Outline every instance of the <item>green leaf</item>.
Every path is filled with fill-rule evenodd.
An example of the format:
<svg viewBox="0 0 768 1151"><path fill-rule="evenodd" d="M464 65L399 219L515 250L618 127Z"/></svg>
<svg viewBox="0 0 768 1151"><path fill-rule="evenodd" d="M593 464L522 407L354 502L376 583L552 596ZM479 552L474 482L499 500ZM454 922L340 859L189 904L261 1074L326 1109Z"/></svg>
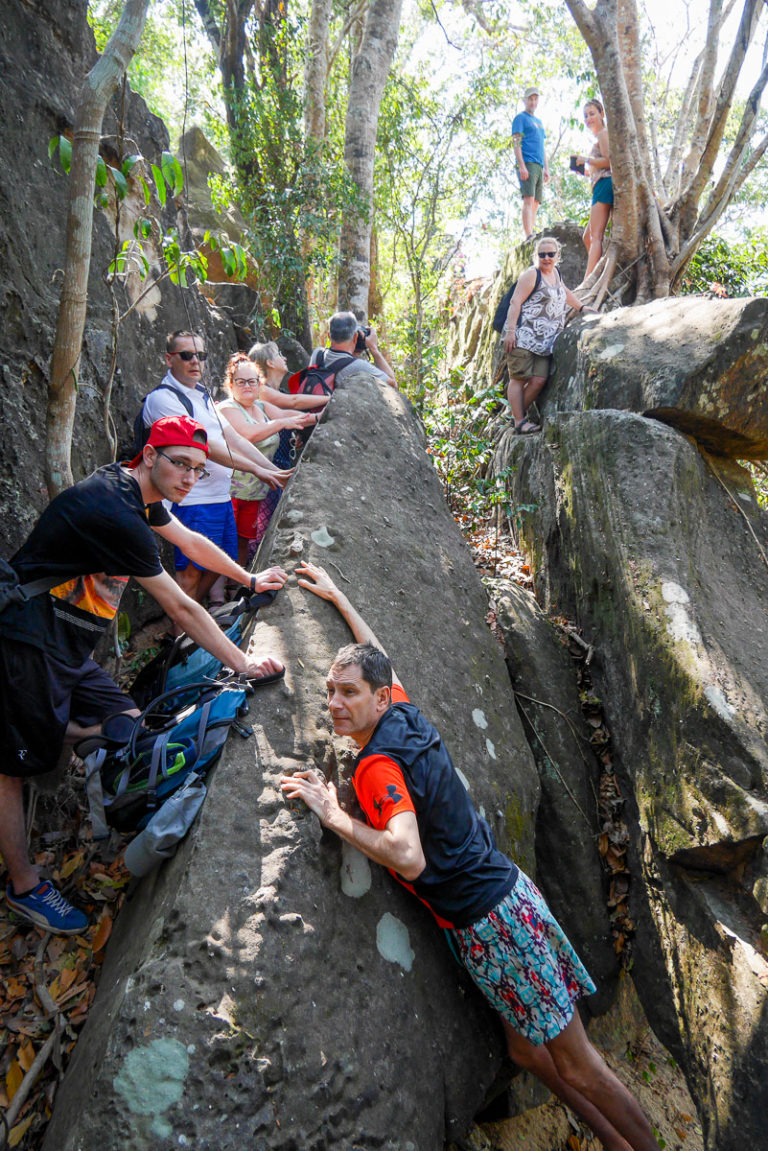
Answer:
<svg viewBox="0 0 768 1151"><path fill-rule="evenodd" d="M68 174L71 168L72 144L65 136L59 136L58 140L59 144L59 150L60 160L63 170Z"/></svg>
<svg viewBox="0 0 768 1151"><path fill-rule="evenodd" d="M139 154L132 154L124 159L121 166L121 171L126 178L131 174L134 168L138 163L143 162L143 157Z"/></svg>
<svg viewBox="0 0 768 1151"><path fill-rule="evenodd" d="M183 188L183 172L179 163L173 155L168 151L163 151L161 159L161 168L168 186L173 196L180 194Z"/></svg>
<svg viewBox="0 0 768 1151"><path fill-rule="evenodd" d="M145 205L146 206L150 205L151 195L151 190L147 182L142 175L140 178L140 182L142 187Z"/></svg>
<svg viewBox="0 0 768 1151"><path fill-rule="evenodd" d="M167 195L166 182L162 170L156 165L152 163L151 168L161 206L165 207Z"/></svg>
<svg viewBox="0 0 768 1151"><path fill-rule="evenodd" d="M50 139L48 147L48 151L49 159L53 159L54 154L59 144L60 136L55 136Z"/></svg>
<svg viewBox="0 0 768 1151"><path fill-rule="evenodd" d="M109 197L107 193L103 192L98 192L94 198L94 203L97 208L102 209L106 208L109 203Z"/></svg>
<svg viewBox="0 0 768 1151"><path fill-rule="evenodd" d="M118 640L121 644L126 644L130 636L131 632L130 618L126 612L119 612L117 619L117 636Z"/></svg>
<svg viewBox="0 0 768 1151"><path fill-rule="evenodd" d="M128 184L126 179L122 172L109 165L109 171L115 184L117 196L121 200L125 199L128 193Z"/></svg>
<svg viewBox="0 0 768 1151"><path fill-rule="evenodd" d="M98 155L97 160L95 178L96 185L99 187L104 187L107 182L107 167L102 157Z"/></svg>

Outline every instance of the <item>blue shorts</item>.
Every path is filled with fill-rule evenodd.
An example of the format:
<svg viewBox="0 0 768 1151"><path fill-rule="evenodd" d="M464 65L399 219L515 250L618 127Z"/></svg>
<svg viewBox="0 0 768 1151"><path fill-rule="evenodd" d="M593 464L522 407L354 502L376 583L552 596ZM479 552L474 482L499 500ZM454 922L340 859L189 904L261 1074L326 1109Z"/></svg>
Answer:
<svg viewBox="0 0 768 1151"><path fill-rule="evenodd" d="M233 560L237 559L238 550L236 525L231 500L222 503L202 504L187 506L175 506L171 511L187 528L204 536L219 547ZM191 560L174 546L174 563L176 571L185 569L190 563L199 570L207 570Z"/></svg>
<svg viewBox="0 0 768 1151"><path fill-rule="evenodd" d="M514 888L490 913L467 928L453 928L449 933L463 964L492 1007L533 1045L540 1045L554 1038L570 1023L578 998L595 993L595 985L533 882L521 870Z"/></svg>
<svg viewBox="0 0 768 1151"><path fill-rule="evenodd" d="M593 187L592 204L601 203L612 205L614 202L614 196L612 180L612 176L605 176L598 180Z"/></svg>

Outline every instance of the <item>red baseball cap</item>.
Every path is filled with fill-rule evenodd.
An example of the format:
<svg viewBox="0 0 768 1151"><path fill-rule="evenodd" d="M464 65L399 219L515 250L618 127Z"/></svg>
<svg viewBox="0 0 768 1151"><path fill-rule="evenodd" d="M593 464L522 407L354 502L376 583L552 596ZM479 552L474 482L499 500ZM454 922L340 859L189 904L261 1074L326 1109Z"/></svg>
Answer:
<svg viewBox="0 0 768 1151"><path fill-rule="evenodd" d="M198 448L208 454L208 438L206 430L201 424L187 415L165 417L155 421L151 427L146 444L157 448L168 446L178 446ZM127 465L131 468L135 468L143 461L143 450Z"/></svg>

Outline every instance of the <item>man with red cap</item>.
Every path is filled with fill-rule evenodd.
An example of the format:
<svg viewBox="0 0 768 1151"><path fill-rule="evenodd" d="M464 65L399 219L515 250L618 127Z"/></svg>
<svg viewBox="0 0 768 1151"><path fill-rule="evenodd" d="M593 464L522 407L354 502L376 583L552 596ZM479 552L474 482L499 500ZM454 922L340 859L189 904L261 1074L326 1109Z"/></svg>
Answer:
<svg viewBox="0 0 768 1151"><path fill-rule="evenodd" d="M205 428L187 415L157 420L141 453L129 463L107 465L57 496L44 511L29 537L10 561L19 581L18 599L0 612L0 849L10 879L5 893L9 906L44 930L73 935L87 927L87 917L73 906L47 881L41 881L28 856L23 809L22 780L55 768L64 744L97 732L104 717L117 712L139 714L133 702L90 657L98 638L111 624L130 575L157 600L178 627L233 670L253 678L280 671L283 665L272 656L249 656L225 637L207 611L187 594L161 566L155 532L200 564L258 592L282 587L287 573L275 567L253 576L208 539L186 527L168 512L161 501L180 502L206 473L208 440Z"/></svg>

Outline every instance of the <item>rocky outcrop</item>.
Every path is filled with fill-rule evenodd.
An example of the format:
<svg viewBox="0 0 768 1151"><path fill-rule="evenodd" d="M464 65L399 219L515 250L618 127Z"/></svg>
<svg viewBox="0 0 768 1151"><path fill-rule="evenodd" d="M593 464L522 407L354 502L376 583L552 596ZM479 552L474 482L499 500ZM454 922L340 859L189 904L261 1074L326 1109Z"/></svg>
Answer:
<svg viewBox="0 0 768 1151"><path fill-rule="evenodd" d="M569 325L556 343L552 375L538 403L542 414L593 409L618 409L652 416L691 436L708 452L743 459L768 458L768 300L764 298L720 300L683 296L619 310Z"/></svg>
<svg viewBox="0 0 768 1151"><path fill-rule="evenodd" d="M502 1049L499 1025L456 965L426 910L381 870L345 848L299 804L287 807L278 788L281 773L313 764L343 782L347 746L334 741L324 707L324 678L333 654L350 636L331 607L290 583L259 627L255 642L275 644L289 667L285 684L259 692L250 707L256 735L246 743L230 742L216 773L198 826L180 856L138 889L113 934L97 1000L57 1100L45 1146L50 1151L115 1151L126 1146L167 1151L182 1141L203 1151L346 1147L433 1151L470 1124L499 1065ZM501 650L484 625L485 595L441 492L408 402L388 387L358 378L336 392L328 417L315 433L265 539L259 559L293 568L300 556L323 564L348 592L384 643L413 698L440 727L477 804L482 807L504 846L530 868L539 784L517 715Z"/></svg>
<svg viewBox="0 0 768 1151"><path fill-rule="evenodd" d="M68 178L48 157L48 141L58 134L71 135L76 101L84 77L96 58L84 4L61 0L7 0L0 25L0 153L3 157L3 179L0 183L0 438L0 509L5 527L3 554L9 554L20 544L46 501L42 467L49 365L55 330L63 260ZM209 379L217 381L236 342L232 324L194 289L183 292L166 279L157 285L121 325L118 364L111 405L121 442L127 439L140 399L164 373L164 342L169 329L196 327L205 331L210 350ZM112 209L95 213L87 318L78 383L77 411L72 454L75 479L109 459L103 398L111 357L111 300L102 276L114 254L114 214ZM130 151L140 150L148 162L158 162L161 151L168 148L168 135L162 122L148 111L142 99L128 92L123 118ZM132 239L134 221L146 212L142 195L135 187L121 209L120 237ZM112 164L120 110L117 104L106 116L103 130L105 158ZM163 217L166 225L175 224L186 237L183 197L179 204L169 203ZM116 291L122 311L138 297L140 281L130 280ZM160 252L147 241L152 276L159 276ZM160 205L153 200L154 214L161 215Z"/></svg>
<svg viewBox="0 0 768 1151"><path fill-rule="evenodd" d="M758 506L748 473L732 464L705 462L691 441L659 422L628 413L597 411L553 415L541 436L527 442L505 435L496 464L509 469L514 500L530 507L522 528L532 559L540 604L573 615L596 650L592 676L606 708L620 775L630 805L632 910L638 924L633 974L651 1024L681 1060L700 1110L708 1149L726 1151L763 1140L767 1094L764 1071L768 1045L768 970L760 932L766 911L765 864L761 844L768 831L768 666L764 657L768 623L768 519Z"/></svg>

